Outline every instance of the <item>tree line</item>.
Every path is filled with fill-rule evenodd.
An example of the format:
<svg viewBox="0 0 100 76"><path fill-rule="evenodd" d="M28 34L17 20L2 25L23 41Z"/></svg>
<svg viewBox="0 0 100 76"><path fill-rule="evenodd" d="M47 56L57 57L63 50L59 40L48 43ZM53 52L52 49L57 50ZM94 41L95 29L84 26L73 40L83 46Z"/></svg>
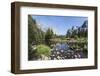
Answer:
<svg viewBox="0 0 100 76"><path fill-rule="evenodd" d="M36 51L34 51L32 47L34 45L44 44L50 46L51 42L50 44L50 39L54 37L54 33L52 29L48 28L46 32L42 31L42 29L38 27L38 25L35 19L33 19L29 14L28 19L28 49L29 53L28 51L29 56L29 60L30 59L34 57L33 56L38 56L36 55ZM33 58L37 58L35 57Z"/></svg>

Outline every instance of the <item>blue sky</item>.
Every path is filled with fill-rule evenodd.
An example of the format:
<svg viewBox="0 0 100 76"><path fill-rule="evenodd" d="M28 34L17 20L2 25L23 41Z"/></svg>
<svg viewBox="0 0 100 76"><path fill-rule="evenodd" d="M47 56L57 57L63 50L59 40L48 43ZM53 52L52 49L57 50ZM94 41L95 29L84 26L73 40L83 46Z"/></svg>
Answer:
<svg viewBox="0 0 100 76"><path fill-rule="evenodd" d="M55 33L59 35L65 35L68 29L72 28L72 26L78 26L78 27L82 25L85 20L89 20L88 19L87 17L79 17L75 16L77 17L73 16L51 16L37 15L32 15L32 18L35 19L38 25L41 29L45 31L46 30L49 28L52 28L54 32Z"/></svg>

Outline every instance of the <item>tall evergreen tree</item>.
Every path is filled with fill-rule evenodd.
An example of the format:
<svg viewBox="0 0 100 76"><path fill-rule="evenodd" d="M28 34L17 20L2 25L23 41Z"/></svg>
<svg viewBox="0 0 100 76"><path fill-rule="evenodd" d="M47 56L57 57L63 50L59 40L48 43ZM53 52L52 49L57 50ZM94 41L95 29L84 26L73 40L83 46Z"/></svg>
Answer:
<svg viewBox="0 0 100 76"><path fill-rule="evenodd" d="M45 35L45 40L46 44L50 46L51 42L50 44L50 38L51 40L54 36L53 30L49 28L48 28Z"/></svg>

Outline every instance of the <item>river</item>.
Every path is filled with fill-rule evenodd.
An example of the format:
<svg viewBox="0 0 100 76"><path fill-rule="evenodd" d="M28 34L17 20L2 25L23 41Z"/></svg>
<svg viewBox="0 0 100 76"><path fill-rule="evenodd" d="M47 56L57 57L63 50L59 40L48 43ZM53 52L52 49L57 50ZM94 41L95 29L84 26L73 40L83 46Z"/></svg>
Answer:
<svg viewBox="0 0 100 76"><path fill-rule="evenodd" d="M77 59L83 58L87 58L87 57L83 52L83 50L77 49L71 49L69 45L66 43L58 43L53 47L52 52L50 58L51 56L51 60L55 60L68 59L74 59L79 58ZM77 52L77 50L78 50L78 51Z"/></svg>

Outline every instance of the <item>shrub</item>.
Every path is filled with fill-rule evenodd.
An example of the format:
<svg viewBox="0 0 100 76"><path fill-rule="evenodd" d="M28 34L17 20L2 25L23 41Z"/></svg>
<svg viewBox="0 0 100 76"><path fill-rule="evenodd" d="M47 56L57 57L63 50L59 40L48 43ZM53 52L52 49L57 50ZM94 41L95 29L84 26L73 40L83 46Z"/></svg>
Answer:
<svg viewBox="0 0 100 76"><path fill-rule="evenodd" d="M43 55L46 56L50 56L51 52L51 51L50 47L49 47L45 45L41 44L42 45L37 45L37 55L39 56Z"/></svg>
<svg viewBox="0 0 100 76"><path fill-rule="evenodd" d="M83 51L86 55L88 53L88 49L87 45L85 45L84 44Z"/></svg>

